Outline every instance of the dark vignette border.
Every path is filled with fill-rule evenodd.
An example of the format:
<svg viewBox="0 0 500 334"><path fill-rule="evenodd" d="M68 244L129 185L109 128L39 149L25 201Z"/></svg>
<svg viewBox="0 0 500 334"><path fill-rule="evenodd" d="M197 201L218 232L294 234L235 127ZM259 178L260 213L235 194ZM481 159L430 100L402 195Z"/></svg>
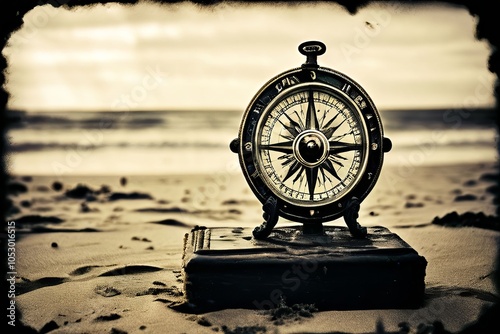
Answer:
<svg viewBox="0 0 500 334"><path fill-rule="evenodd" d="M445 1L399 0L390 0L387 2L403 3L413 5L429 3L447 3L453 5L462 6L468 9L470 14L478 18L478 23L476 29L476 39L488 41L493 48L489 58L488 67L489 71L496 75L495 90L496 103L494 108L497 130L500 134L500 85L499 81L500 65L500 18L494 1L478 0L449 0ZM55 7L64 6L70 8L89 5L110 3L135 4L140 0L99 1L87 0L18 0L14 1L2 1L0 5L1 49L3 50L12 33L22 27L24 15L33 8L39 5L50 4ZM6 137L7 127L6 108L9 94L3 86L8 68L6 59L2 54L0 58L0 204L0 213L4 226L6 222L6 186L8 177L6 156L7 142ZM500 314L500 304L498 302L479 318L477 322L463 329L460 333L483 333L500 332L500 319L494 314ZM370 0L329 0L339 4L346 8L352 15L356 14L357 10L368 4ZM0 239L2 251L2 269L6 269L6 230L2 229ZM4 276L0 280L2 299L2 311L7 308L7 283ZM191 0L190 2L206 7L225 2L222 0ZM34 332L27 328L23 328L19 320L21 315L18 313L16 333ZM186 2L189 0L149 0L161 4L168 4ZM304 1L272 1L276 4L296 5ZM239 3L245 3L271 2L269 1L257 0L245 1L237 0L230 2ZM497 270L496 279L497 289L500 293L500 275ZM497 210L497 216L500 215L500 207L497 192L496 196ZM500 141L497 141L497 150L500 157ZM497 260L497 268L500 267L500 251Z"/></svg>

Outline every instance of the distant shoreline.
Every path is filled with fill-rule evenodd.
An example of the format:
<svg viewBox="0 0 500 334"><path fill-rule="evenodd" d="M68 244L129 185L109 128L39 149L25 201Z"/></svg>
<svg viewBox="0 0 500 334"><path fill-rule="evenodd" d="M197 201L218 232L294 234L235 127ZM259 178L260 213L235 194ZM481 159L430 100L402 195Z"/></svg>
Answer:
<svg viewBox="0 0 500 334"><path fill-rule="evenodd" d="M88 112L93 113L126 113L171 112L231 112L244 112L247 104L242 104L242 109L227 109L209 108L205 109L197 108L183 108L175 109L177 108L165 109L137 109L129 110L125 109L121 110L115 110L91 109L93 110L76 109L66 110L68 109L52 110L33 110L11 109L6 109L5 111L8 116L10 113L33 114L56 113L84 113ZM448 107L418 108L400 107L402 108L392 107L383 108L379 107L378 110L381 112L397 112L422 111L443 112L449 110L466 110L489 111L497 111L495 106L486 107L488 106L471 108L460 108L453 106Z"/></svg>

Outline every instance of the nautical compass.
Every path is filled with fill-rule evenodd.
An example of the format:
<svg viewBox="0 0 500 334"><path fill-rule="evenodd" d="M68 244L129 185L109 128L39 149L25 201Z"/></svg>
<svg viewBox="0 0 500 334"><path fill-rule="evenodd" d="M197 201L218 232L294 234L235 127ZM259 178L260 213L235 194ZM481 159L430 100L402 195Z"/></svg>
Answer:
<svg viewBox="0 0 500 334"><path fill-rule="evenodd" d="M320 309L415 308L420 306L424 298L426 260L398 236L382 226L363 227L357 222L360 204L373 189L381 172L384 154L391 149L391 141L384 137L380 116L372 100L361 86L343 73L317 65L317 57L325 53L326 45L317 41L308 41L299 46L299 52L306 56L306 62L299 67L284 72L269 80L254 96L243 115L237 138L230 143L231 150L237 154L246 181L263 206L264 222L252 230L244 227L211 227L197 226L185 235L182 260L186 306L205 308L274 308L284 301L288 304L313 304ZM274 229L279 217L302 223L302 225ZM343 217L348 228L340 226L323 226L323 223ZM290 287L289 283L296 281L301 283Z"/></svg>
<svg viewBox="0 0 500 334"><path fill-rule="evenodd" d="M307 41L298 46L299 52L307 57L301 67L286 71L269 80L256 94L246 109L241 122L238 137L231 142L230 147L233 152L238 153L240 164L247 182L263 206L265 221L253 231L254 238L266 238L275 226L279 216L302 223L304 233L317 233L322 231L322 223L344 217L352 236L365 238L367 231L357 221L360 203L373 188L380 174L384 153L391 149L391 141L384 137L380 116L372 100L361 86L343 73L317 65L317 56L325 54L326 45L318 41Z"/></svg>

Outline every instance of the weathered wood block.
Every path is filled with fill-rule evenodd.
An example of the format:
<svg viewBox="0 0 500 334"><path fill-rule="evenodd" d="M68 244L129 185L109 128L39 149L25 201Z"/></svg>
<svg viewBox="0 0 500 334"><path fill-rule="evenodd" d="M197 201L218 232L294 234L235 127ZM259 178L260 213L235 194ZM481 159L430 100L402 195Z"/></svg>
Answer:
<svg viewBox="0 0 500 334"><path fill-rule="evenodd" d="M287 305L299 303L315 304L318 309L357 309L416 308L422 304L425 288L425 273L427 261L397 235L382 227L369 227L366 239L353 239L346 227L324 226L324 235L311 235L303 234L300 226L275 228L267 240L252 239L251 228L210 228L198 227L186 234L182 261L185 295L188 303L199 309L244 308L268 309L277 306L282 297Z"/></svg>

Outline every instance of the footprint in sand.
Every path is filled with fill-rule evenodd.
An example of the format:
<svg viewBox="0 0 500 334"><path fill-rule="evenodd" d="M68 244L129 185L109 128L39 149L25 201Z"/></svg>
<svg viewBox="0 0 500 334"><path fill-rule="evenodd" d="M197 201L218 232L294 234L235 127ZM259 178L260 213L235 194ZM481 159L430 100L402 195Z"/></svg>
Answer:
<svg viewBox="0 0 500 334"><path fill-rule="evenodd" d="M96 276L115 276L135 274L145 273L159 271L164 269L162 268L153 266L145 265L128 265L126 266L118 267L104 272ZM95 269L100 268L113 267L117 265L109 265L103 266L95 265L86 266L80 267L76 269L69 273L70 276L80 276L88 273Z"/></svg>
<svg viewBox="0 0 500 334"><path fill-rule="evenodd" d="M122 317L118 314L116 313L112 313L107 315L102 315L95 318L95 321L101 322L102 321L111 321L116 320L121 318Z"/></svg>
<svg viewBox="0 0 500 334"><path fill-rule="evenodd" d="M92 266L84 266L76 269L69 273L70 276L76 276L83 275L89 272L95 268L98 268L102 266L90 265Z"/></svg>
<svg viewBox="0 0 500 334"><path fill-rule="evenodd" d="M58 277L44 277L37 280L32 281L28 280L24 280L20 282L16 282L17 291L19 295L42 288L50 286L58 285L68 281L68 278Z"/></svg>
<svg viewBox="0 0 500 334"><path fill-rule="evenodd" d="M112 297L118 295L122 294L121 293L119 290L111 286L100 285L95 288L95 292L100 295L104 297Z"/></svg>
<svg viewBox="0 0 500 334"><path fill-rule="evenodd" d="M164 287L160 288L156 287L148 288L147 290L136 293L136 296L153 295L166 294L170 296L177 297L183 296L183 292L178 289L177 287L173 286L171 287Z"/></svg>
<svg viewBox="0 0 500 334"><path fill-rule="evenodd" d="M115 276L126 275L137 274L160 271L164 269L162 268L153 266L145 265L129 265L110 270L99 275L100 276Z"/></svg>

